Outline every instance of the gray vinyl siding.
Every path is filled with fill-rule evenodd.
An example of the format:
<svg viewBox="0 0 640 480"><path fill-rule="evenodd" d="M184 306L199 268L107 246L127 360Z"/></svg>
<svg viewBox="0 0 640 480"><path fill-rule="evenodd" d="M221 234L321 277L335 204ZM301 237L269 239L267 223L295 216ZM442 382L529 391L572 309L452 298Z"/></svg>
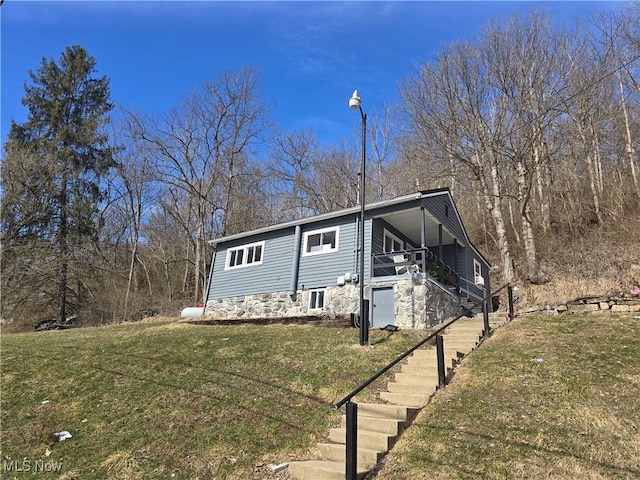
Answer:
<svg viewBox="0 0 640 480"><path fill-rule="evenodd" d="M450 267L457 272L460 273L462 264L460 261L461 249L458 245L458 262L456 265L456 257L455 250L456 246L453 244L449 245L443 245L443 258L442 260L444 264ZM435 247L435 252L437 255L437 247Z"/></svg>
<svg viewBox="0 0 640 480"><path fill-rule="evenodd" d="M466 262L467 273L466 277L469 282L469 293L478 301L482 300L484 293L483 287L476 286L474 283L474 259L480 263L482 273L485 283L484 289L489 293L491 286L489 276L489 267L483 259L476 255L473 249L467 249L467 264Z"/></svg>
<svg viewBox="0 0 640 480"><path fill-rule="evenodd" d="M304 243L304 234L311 231L335 226L339 227L338 242L338 251L309 256L304 256L301 251L298 287L302 289L319 288L332 285L336 285L338 276L357 272L356 257L357 231L357 216L351 215L329 221L310 224L302 226L302 238L300 242ZM369 265L365 265L366 272Z"/></svg>
<svg viewBox="0 0 640 480"><path fill-rule="evenodd" d="M449 197L446 193L441 195L435 196L425 198L423 204L432 215L450 232L458 239L459 243L464 244L468 242L462 226L458 220L458 217ZM446 214L447 208L448 206L448 217ZM433 253L437 254L437 250Z"/></svg>
<svg viewBox="0 0 640 480"><path fill-rule="evenodd" d="M218 245L212 272L212 278L208 298L212 299L281 291L288 291L290 287L291 272L294 253L294 227L282 231L247 237ZM263 252L263 262L259 265L251 265L240 268L225 270L228 249L239 246L260 241L265 241Z"/></svg>
<svg viewBox="0 0 640 480"><path fill-rule="evenodd" d="M277 292L290 291L295 249L295 227L301 226L301 238L297 289L312 289L336 285L338 276L358 272L358 225L359 213L354 208L335 215L322 215L314 219L300 220L218 240L214 262L211 272L208 299L226 298ZM457 271L461 278L468 279L469 284L462 283L462 288L468 288L474 299L482 298L482 289L473 285L473 258L477 259L481 265L486 284L485 288L489 289L489 266L479 253L470 245L448 191L420 198L410 197L406 202L382 204L378 207L367 211L368 218L365 223L364 281L369 282L371 275L371 253L382 253L385 228L406 242L405 236L381 218L371 219L373 217L408 209L416 209L421 205L458 240L457 266L455 264L454 245L443 245L443 261ZM308 256L303 255L305 232L339 226L338 251ZM264 241L262 264L225 270L228 248ZM429 248L438 256L439 250L437 245ZM391 267L389 275L395 274ZM383 269L377 275L385 274Z"/></svg>
<svg viewBox="0 0 640 480"><path fill-rule="evenodd" d="M384 231L385 229L397 237L405 242L409 241L402 233L390 225L385 221L381 219L374 219L373 224L371 250L372 254L383 253L384 245ZM378 269L376 273L377 276L392 275L396 274L395 268L391 267L388 270L386 267L383 269Z"/></svg>
<svg viewBox="0 0 640 480"><path fill-rule="evenodd" d="M287 229L254 236L250 236L217 245L217 251L208 298L210 299L286 291L290 290L295 247L295 226ZM337 277L348 273L356 273L358 267L356 254L357 232L357 216L351 215L340 218L303 225L300 243L299 271L297 288L301 289L320 288L337 284ZM334 226L339 228L338 239L338 251L309 256L303 255L305 233ZM263 255L263 263L230 270L225 270L228 249L235 247L265 240ZM370 271L369 248L365 255L365 272ZM370 228L365 228L365 245L370 239ZM366 227L370 226L369 220Z"/></svg>

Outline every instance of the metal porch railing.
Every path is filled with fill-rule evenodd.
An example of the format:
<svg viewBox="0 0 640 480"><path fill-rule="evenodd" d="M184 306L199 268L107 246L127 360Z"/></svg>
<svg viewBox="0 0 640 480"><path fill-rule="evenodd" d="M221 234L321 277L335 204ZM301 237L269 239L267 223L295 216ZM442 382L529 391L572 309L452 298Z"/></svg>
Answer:
<svg viewBox="0 0 640 480"><path fill-rule="evenodd" d="M427 247L399 251L372 254L372 277L394 275L399 269L414 266L419 266L420 272L428 274L446 286L456 287L456 293L459 293L460 285L460 278L458 273L440 259ZM394 260L399 256L402 256L404 261L398 262Z"/></svg>

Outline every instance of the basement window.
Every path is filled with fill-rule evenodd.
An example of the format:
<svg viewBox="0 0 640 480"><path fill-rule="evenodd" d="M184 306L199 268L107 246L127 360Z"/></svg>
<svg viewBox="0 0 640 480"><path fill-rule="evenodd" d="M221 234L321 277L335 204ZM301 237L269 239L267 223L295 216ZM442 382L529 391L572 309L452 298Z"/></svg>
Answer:
<svg viewBox="0 0 640 480"><path fill-rule="evenodd" d="M309 290L309 303L308 310L324 310L324 302L326 290L324 289L317 289L315 290Z"/></svg>
<svg viewBox="0 0 640 480"><path fill-rule="evenodd" d="M262 264L264 247L264 241L236 247L228 248L227 252L225 269L232 269Z"/></svg>

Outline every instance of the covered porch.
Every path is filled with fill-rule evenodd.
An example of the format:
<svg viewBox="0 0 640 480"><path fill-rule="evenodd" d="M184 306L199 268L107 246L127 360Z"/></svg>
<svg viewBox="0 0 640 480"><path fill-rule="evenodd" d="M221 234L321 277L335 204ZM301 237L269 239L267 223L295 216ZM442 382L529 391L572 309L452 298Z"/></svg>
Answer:
<svg viewBox="0 0 640 480"><path fill-rule="evenodd" d="M373 217L373 225L371 251L371 278L375 281L382 277L418 274L425 274L458 296L465 295L466 276L466 250L464 244L459 242L460 232L455 232L455 227L448 228L423 206L419 203L413 207L395 211L383 212ZM442 213L445 219L454 214L445 206Z"/></svg>

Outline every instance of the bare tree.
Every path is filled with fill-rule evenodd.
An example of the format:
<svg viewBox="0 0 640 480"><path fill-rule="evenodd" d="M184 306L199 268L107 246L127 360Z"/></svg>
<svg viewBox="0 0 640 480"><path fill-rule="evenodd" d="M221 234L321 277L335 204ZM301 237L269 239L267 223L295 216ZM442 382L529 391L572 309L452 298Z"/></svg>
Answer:
<svg viewBox="0 0 640 480"><path fill-rule="evenodd" d="M424 64L419 74L405 83L402 93L411 122L412 135L411 140L424 145L424 151L439 149L444 154L435 158L446 161L446 168L452 171L452 163L467 169L477 183L474 189L480 194L485 208L490 212L501 262L503 279L511 283L515 276L502 208L505 195L499 171L502 162L500 149L505 121L504 99L489 82L486 65L481 51L476 45L469 43L456 43L437 54L434 65ZM431 159L427 156L422 161L426 163Z"/></svg>
<svg viewBox="0 0 640 480"><path fill-rule="evenodd" d="M249 154L267 127L267 109L258 97L259 82L255 73L249 67L237 72L230 72L222 74L196 91L179 106L157 118L136 121L136 135L143 141L149 158L153 159L156 178L174 189L179 190L185 194L186 208L176 209L175 216L188 215L181 218L193 247L193 295L196 300L201 298L205 286L208 260L207 241L215 236L228 234L229 219L228 212L233 201L232 195L240 178L244 175L249 164Z"/></svg>

